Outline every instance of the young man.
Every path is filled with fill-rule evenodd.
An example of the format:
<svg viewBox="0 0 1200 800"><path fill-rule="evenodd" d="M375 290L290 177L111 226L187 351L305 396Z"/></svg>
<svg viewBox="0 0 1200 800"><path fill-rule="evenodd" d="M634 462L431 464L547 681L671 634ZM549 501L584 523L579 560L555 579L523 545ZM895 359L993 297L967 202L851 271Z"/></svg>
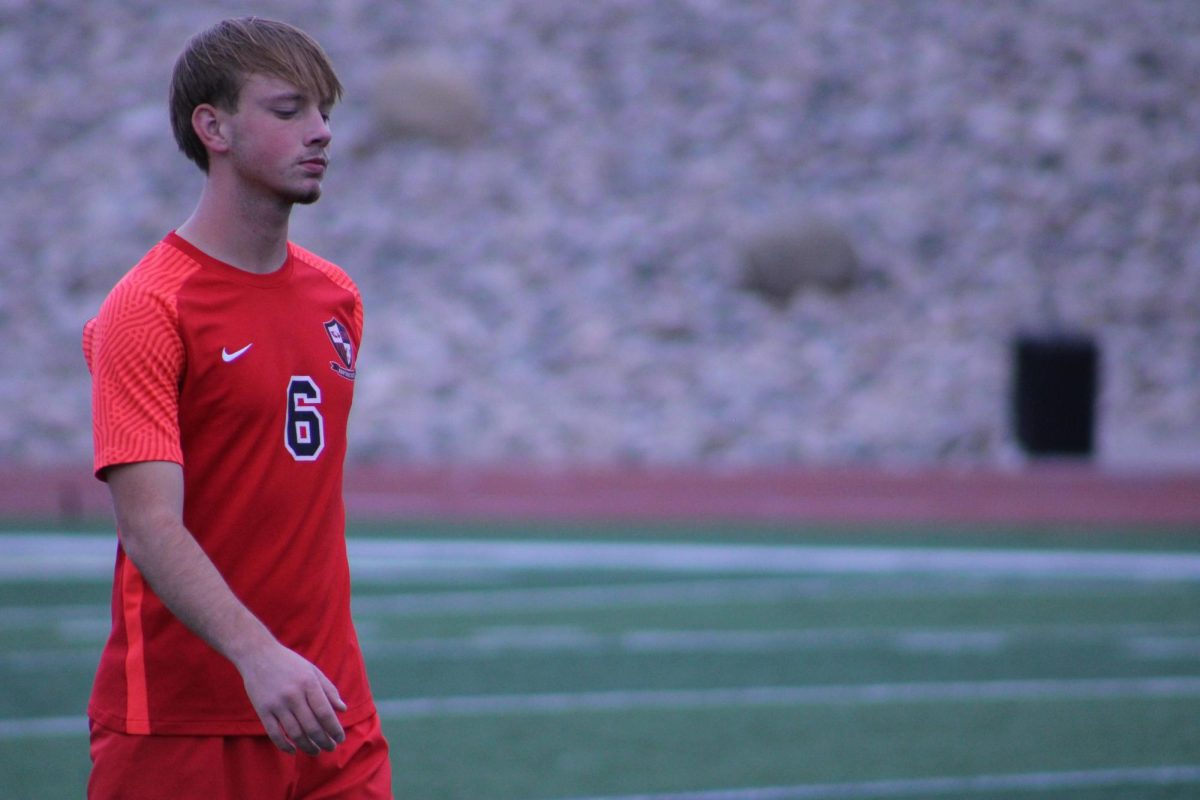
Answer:
<svg viewBox="0 0 1200 800"><path fill-rule="evenodd" d="M350 617L350 591L341 490L346 434L363 319L356 285L338 267L287 241L292 205L317 201L328 164L329 112L343 90L320 45L291 25L255 18L225 20L191 39L175 65L169 105L178 146L207 174L199 203L190 218L161 241L118 283L84 333L84 352L93 377L95 471L110 486L118 529L111 635L103 651L89 707L93 767L88 790L91 798L390 798L388 757Z"/></svg>

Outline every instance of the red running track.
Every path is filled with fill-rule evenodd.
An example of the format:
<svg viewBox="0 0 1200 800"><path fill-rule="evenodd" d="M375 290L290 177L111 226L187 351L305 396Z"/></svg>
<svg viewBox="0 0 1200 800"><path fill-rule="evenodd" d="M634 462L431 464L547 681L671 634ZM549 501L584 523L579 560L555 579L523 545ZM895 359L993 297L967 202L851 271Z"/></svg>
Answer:
<svg viewBox="0 0 1200 800"><path fill-rule="evenodd" d="M795 468L734 471L693 468L572 468L556 470L517 466L477 467L357 466L347 469L346 495L349 514L355 518L538 521L730 521L819 523L1094 524L1182 527L1200 533L1200 471L1129 472L1107 471L1087 464L1066 462L1031 465L1018 470L948 469ZM103 484L93 479L87 466L34 467L3 464L0 468L0 517L67 520L109 515L108 496Z"/></svg>

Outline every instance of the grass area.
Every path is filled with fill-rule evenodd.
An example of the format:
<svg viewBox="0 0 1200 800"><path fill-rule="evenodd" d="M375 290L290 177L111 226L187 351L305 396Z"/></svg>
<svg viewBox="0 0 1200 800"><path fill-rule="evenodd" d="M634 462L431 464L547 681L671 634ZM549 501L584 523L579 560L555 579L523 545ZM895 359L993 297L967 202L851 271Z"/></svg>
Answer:
<svg viewBox="0 0 1200 800"><path fill-rule="evenodd" d="M657 541L774 543L799 542L838 545L981 547L993 548L1056 547L1090 550L1111 549L1163 550L1194 549L1199 531L1189 525L1130 527L1122 526L1040 525L1013 526L990 522L970 525L818 524L718 521L707 522L673 521L625 523L603 522L445 522L412 520L403 522L361 521L354 526L354 535L361 538L486 539Z"/></svg>
<svg viewBox="0 0 1200 800"><path fill-rule="evenodd" d="M392 749L397 797L542 800L731 790L728 799L752 798L755 787L797 787L795 797L924 796L1154 800L1200 793L1200 578L1080 577L1066 568L1033 574L824 572L672 567L668 564L591 567L479 562L415 564L356 583L356 619ZM0 797L51 799L81 796L89 765L82 712L108 619L108 575L0 582ZM1130 558L1167 551L1200 556L1200 541L1177 532L967 531L804 530L724 526L440 526L371 524L355 527L354 536L386 544L400 538L437 542L488 540L708 543L736 548L750 544L973 548L983 564L990 550L1119 550ZM24 722L78 717L78 732L30 730ZM984 776L1032 776L979 788L969 783Z"/></svg>
<svg viewBox="0 0 1200 800"><path fill-rule="evenodd" d="M817 707L796 709L653 711L526 718L412 721L388 726L397 750L394 766L412 797L570 797L584 794L620 795L725 788L856 782L935 775L961 776L1001 772L1075 770L1152 763L1183 763L1196 758L1197 738L1165 735L1172 724L1183 734L1200 707L1200 702L1173 709L1168 704L1074 702L1047 707L1024 703L992 703L965 712L961 706L898 705L866 708ZM1138 737L1129 724L1150 716L1161 721L1163 734Z"/></svg>

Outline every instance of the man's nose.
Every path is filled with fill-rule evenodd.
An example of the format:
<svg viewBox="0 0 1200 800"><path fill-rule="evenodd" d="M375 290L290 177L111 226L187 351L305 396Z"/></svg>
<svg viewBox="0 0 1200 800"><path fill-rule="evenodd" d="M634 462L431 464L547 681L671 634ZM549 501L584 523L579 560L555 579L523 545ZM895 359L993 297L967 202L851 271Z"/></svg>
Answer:
<svg viewBox="0 0 1200 800"><path fill-rule="evenodd" d="M318 111L314 111L313 116L312 125L306 144L318 144L322 146L327 146L332 138L332 132L328 118Z"/></svg>

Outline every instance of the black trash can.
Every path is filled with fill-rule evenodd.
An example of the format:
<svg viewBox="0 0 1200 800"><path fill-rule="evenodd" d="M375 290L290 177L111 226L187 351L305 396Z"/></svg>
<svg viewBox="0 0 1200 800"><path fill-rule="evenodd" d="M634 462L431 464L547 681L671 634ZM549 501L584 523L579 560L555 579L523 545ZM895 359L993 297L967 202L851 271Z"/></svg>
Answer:
<svg viewBox="0 0 1200 800"><path fill-rule="evenodd" d="M1016 439L1029 455L1085 457L1091 456L1094 449L1097 392L1099 384L1099 349L1093 338L1083 335L1039 334L1016 336L1013 349L1014 362L1013 411Z"/></svg>

